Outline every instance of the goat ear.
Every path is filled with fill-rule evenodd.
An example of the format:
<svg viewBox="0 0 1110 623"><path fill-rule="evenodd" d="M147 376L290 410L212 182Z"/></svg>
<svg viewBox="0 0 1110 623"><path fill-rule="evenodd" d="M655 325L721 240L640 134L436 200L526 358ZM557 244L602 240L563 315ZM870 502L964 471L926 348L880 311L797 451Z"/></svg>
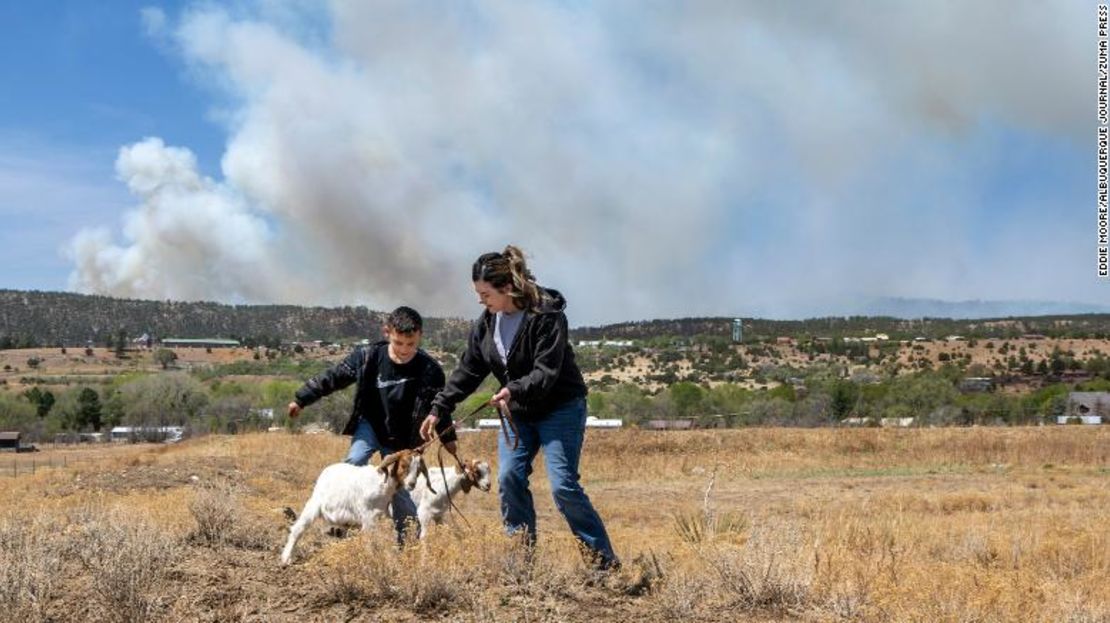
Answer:
<svg viewBox="0 0 1110 623"><path fill-rule="evenodd" d="M431 478L425 462L422 460L419 466L420 472L425 478L427 483L428 488L431 494L436 495L437 493L432 484L432 480Z"/></svg>
<svg viewBox="0 0 1110 623"><path fill-rule="evenodd" d="M388 476L390 467L396 460L396 454L391 454L384 457L382 461L377 468L379 473L384 476Z"/></svg>

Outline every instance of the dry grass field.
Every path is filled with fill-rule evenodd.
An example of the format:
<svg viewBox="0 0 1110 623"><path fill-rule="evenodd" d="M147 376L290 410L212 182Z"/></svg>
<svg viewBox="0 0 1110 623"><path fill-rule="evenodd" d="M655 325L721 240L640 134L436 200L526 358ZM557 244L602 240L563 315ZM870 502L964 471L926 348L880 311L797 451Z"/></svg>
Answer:
<svg viewBox="0 0 1110 623"><path fill-rule="evenodd" d="M427 542L397 549L384 521L379 530L337 538L313 528L300 542L293 567L281 568L277 557L288 527L282 507L300 509L320 468L345 454L345 437L280 434L201 438L173 446L126 449L59 468L0 481L0 611L6 621L419 621L991 621L1110 622L1110 427L1047 427L1014 429L832 430L763 429L703 432L590 432L583 461L583 484L606 520L624 569L603 578L588 571L550 499L540 464L533 485L540 517L541 542L531 558L499 529L496 493L473 492L459 502L467 520L440 527ZM465 435L462 454L494 459L494 433Z"/></svg>

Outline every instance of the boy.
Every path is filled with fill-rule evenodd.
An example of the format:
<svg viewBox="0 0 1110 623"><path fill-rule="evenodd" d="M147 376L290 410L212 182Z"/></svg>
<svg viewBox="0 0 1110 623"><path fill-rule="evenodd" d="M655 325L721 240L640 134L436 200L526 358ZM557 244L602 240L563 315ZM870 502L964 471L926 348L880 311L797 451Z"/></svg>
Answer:
<svg viewBox="0 0 1110 623"><path fill-rule="evenodd" d="M419 428L430 408L432 399L445 385L445 375L440 365L419 348L422 336L422 317L414 309L402 306L394 310L387 318L384 331L386 339L367 346L358 346L340 363L308 380L296 393L294 401L288 405L288 416L296 418L303 408L340 389L356 383L352 414L342 433L353 437L345 462L355 465L366 465L373 454L379 452L384 456L393 452L418 446L421 442ZM405 517L416 517L416 509L407 491L399 489L392 500L393 514L399 537L403 534ZM441 419L437 426L449 448L453 451L456 437L450 421Z"/></svg>

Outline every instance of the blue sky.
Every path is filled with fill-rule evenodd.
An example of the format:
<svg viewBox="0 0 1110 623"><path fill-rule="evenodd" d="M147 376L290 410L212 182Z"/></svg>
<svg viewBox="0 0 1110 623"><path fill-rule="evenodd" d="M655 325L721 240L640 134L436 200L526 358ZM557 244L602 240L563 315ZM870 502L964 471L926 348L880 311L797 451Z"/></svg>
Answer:
<svg viewBox="0 0 1110 623"><path fill-rule="evenodd" d="M0 210L12 224L0 232L0 288L66 290L73 265L60 251L84 227L117 224L120 216L135 204L127 189L116 180L114 165L119 147L155 134L194 150L204 173L217 175L226 132L209 115L216 93L191 80L180 60L160 51L144 30L139 10L147 3L116 0L108 4L56 0L40 3L0 2L0 22L5 30L0 42L0 82L8 86L0 91Z"/></svg>
<svg viewBox="0 0 1110 623"><path fill-rule="evenodd" d="M740 0L570 3L473 0L447 11L443 2L242 0L232 3L56 2L0 4L0 177L0 209L10 223L0 234L0 287L91 292L133 297L317 304L414 305L432 314L472 314L475 308L466 275L473 256L515 242L528 252L540 281L567 293L573 324L694 315L799 317L855 311L861 301L879 297L1070 301L1110 306L1108 283L1095 277L1093 4L1020 2L763 2Z"/></svg>
<svg viewBox="0 0 1110 623"><path fill-rule="evenodd" d="M55 0L39 3L0 3L0 23L4 24L4 35L0 40L0 78L9 87L0 92L0 108L3 112L3 135L14 141L22 140L45 147L56 145L64 149L91 149L107 159L99 164L110 172L117 148L144 136L157 135L174 144L187 144L199 156L206 173L216 174L226 132L208 114L217 93L190 79L183 64L169 52L163 53L145 32L139 10L150 3L115 0L109 3Z"/></svg>

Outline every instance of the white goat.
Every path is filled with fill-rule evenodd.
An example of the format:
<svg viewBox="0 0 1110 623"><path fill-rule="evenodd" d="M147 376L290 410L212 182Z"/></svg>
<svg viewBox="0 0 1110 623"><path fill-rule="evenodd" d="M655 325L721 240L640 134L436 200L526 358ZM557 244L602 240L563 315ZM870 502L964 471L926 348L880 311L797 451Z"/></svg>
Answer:
<svg viewBox="0 0 1110 623"><path fill-rule="evenodd" d="M462 463L462 473L455 467L441 469L433 467L430 471L432 476L427 483L420 480L410 494L417 507L417 517L420 525L419 534L420 539L426 538L431 523L441 524L447 515L451 503L448 496L452 498L460 493L467 494L473 486L486 493L491 489L490 466L487 462L470 459ZM433 488L429 489L428 482L433 484ZM447 483L444 487L444 477Z"/></svg>
<svg viewBox="0 0 1110 623"><path fill-rule="evenodd" d="M422 454L409 450L403 450L386 456L379 466L368 465L356 466L345 463L332 464L323 470L316 481L313 491L298 520L291 526L289 537L281 555L281 564L288 565L292 558L294 546L304 531L316 518L321 516L332 525L347 526L358 525L365 531L372 526L375 520L384 515L394 494L401 485L412 491L421 473L429 477Z"/></svg>

